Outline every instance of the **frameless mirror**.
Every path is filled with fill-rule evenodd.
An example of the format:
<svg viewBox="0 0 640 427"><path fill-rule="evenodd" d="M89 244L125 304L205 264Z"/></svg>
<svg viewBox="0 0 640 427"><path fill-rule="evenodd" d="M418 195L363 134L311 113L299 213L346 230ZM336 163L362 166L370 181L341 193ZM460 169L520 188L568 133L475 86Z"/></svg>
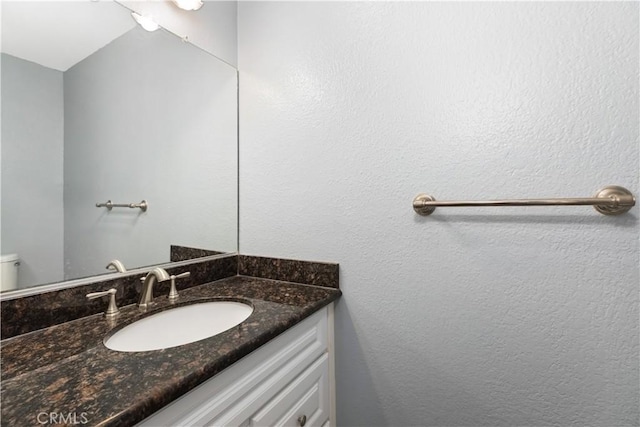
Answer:
<svg viewBox="0 0 640 427"><path fill-rule="evenodd" d="M32 2L0 1L2 24L1 92L0 247L3 263L2 291L113 272L105 269L109 260L118 259L129 269L204 255L237 252L237 70L214 56L163 29L147 32L132 19L131 11L114 1L54 1ZM147 210L136 206L145 200ZM96 207L111 200L112 206Z"/></svg>

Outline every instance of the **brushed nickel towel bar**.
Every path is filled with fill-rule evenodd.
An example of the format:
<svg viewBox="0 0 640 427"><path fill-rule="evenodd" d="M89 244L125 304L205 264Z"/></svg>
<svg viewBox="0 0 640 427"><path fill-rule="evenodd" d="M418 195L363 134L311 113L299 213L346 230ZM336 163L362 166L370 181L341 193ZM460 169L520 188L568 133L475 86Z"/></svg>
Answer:
<svg viewBox="0 0 640 427"><path fill-rule="evenodd" d="M628 212L635 204L635 197L630 191L623 187L617 186L607 186L598 191L594 197L590 198L563 198L541 199L523 199L501 200L479 201L438 201L432 196L425 194L420 194L415 197L413 201L413 207L416 213L425 216L429 215L435 211L436 207L467 207L471 206L475 207L494 206L552 206L559 205L563 206L582 205L593 206L599 212L605 215L619 215Z"/></svg>
<svg viewBox="0 0 640 427"><path fill-rule="evenodd" d="M113 207L124 207L133 209L138 208L142 210L140 211L146 212L148 208L148 204L146 200L142 200L140 203L134 204L136 203L124 204L116 204L109 200L104 203L96 203L96 207L105 207L109 210L112 210Z"/></svg>

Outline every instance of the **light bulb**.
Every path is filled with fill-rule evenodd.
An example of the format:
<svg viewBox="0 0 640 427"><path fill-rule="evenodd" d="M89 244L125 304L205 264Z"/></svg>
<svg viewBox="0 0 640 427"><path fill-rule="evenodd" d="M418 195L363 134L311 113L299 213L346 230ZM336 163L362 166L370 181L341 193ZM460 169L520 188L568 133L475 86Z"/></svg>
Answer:
<svg viewBox="0 0 640 427"><path fill-rule="evenodd" d="M160 27L151 17L147 16L143 16L135 12L132 12L132 15L135 20L141 27L147 31L151 31L149 32L156 31Z"/></svg>
<svg viewBox="0 0 640 427"><path fill-rule="evenodd" d="M173 0L174 3L180 8L184 10L192 11L200 9L203 5L203 1L201 0Z"/></svg>

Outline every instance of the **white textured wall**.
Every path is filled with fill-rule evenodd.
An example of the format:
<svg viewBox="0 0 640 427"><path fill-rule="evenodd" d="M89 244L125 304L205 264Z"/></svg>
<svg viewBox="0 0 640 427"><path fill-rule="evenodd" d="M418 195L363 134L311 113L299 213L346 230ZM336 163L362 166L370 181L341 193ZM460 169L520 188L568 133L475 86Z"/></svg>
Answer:
<svg viewBox="0 0 640 427"><path fill-rule="evenodd" d="M65 277L74 278L103 273L109 260L117 258L129 268L169 261L169 249L172 244L229 252L237 251L237 73L235 69L197 48L164 31L151 33L135 28L112 43L65 72L65 165L64 169L65 239ZM138 203L145 198L149 204L148 212L124 208L96 208L94 204L108 200L118 203Z"/></svg>
<svg viewBox="0 0 640 427"><path fill-rule="evenodd" d="M417 192L428 192L442 199L588 196L606 184L620 184L639 194L638 3L319 3L239 2L240 131L240 247L241 253L340 262L343 295L336 313L338 425L523 426L630 426L639 424L639 351L638 342L639 246L638 207L623 217L604 217L587 207L541 208L441 209L427 219L414 215L410 202Z"/></svg>
<svg viewBox="0 0 640 427"><path fill-rule="evenodd" d="M36 284L63 280L63 274L63 73L58 71L2 53L1 71L2 83L2 161L1 165L2 181L2 198L0 202L2 214L0 250L2 254L17 253L21 258L17 285L21 288Z"/></svg>

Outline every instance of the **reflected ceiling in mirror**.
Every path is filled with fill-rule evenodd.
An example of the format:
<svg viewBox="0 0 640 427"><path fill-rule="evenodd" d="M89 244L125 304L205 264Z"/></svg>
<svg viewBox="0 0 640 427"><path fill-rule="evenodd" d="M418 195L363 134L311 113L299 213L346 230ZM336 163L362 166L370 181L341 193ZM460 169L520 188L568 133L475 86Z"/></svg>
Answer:
<svg viewBox="0 0 640 427"><path fill-rule="evenodd" d="M2 1L1 116L1 137L0 250L4 260L16 253L20 259L16 279L2 279L2 291L108 273L108 262L117 258L129 269L220 252L237 252L237 71L224 62L162 29L147 33L132 19L131 11L113 1L94 2L23 2ZM110 200L115 204L148 203L148 210L124 207L95 207Z"/></svg>

